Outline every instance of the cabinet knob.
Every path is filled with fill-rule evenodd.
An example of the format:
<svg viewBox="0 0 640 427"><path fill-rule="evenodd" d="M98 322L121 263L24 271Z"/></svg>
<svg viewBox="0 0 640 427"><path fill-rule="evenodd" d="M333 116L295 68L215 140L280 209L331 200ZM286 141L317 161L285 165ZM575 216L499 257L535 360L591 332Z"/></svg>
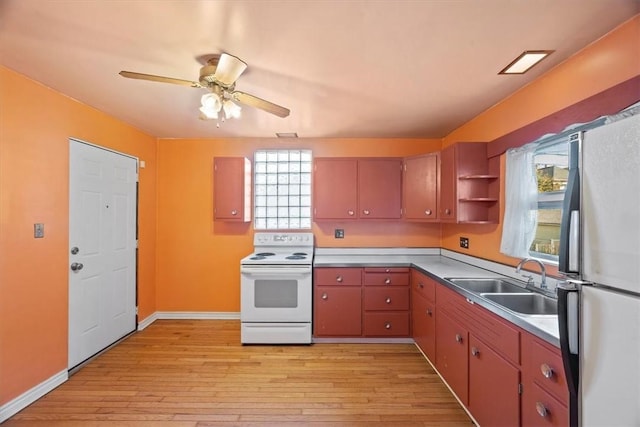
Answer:
<svg viewBox="0 0 640 427"><path fill-rule="evenodd" d="M456 342L461 343L462 343L463 340L461 335L460 334L456 334L455 337Z"/></svg>
<svg viewBox="0 0 640 427"><path fill-rule="evenodd" d="M386 270L385 268L385 272L389 273L390 271L391 270L387 268Z"/></svg>
<svg viewBox="0 0 640 427"><path fill-rule="evenodd" d="M480 351L476 347L472 347L471 352L471 354L475 357L477 357L479 355Z"/></svg>
<svg viewBox="0 0 640 427"><path fill-rule="evenodd" d="M447 208L446 207L445 211L444 211L446 215L450 215L451 213L451 209Z"/></svg>
<svg viewBox="0 0 640 427"><path fill-rule="evenodd" d="M553 369L548 365L548 364L544 363L540 366L541 372L542 374L545 378L550 379L553 377L554 373Z"/></svg>
<svg viewBox="0 0 640 427"><path fill-rule="evenodd" d="M418 287L422 289L423 287L424 289L424 284L421 282L419 282L418 285Z"/></svg>
<svg viewBox="0 0 640 427"><path fill-rule="evenodd" d="M390 322L386 322L385 325L385 329L391 329L391 324Z"/></svg>
<svg viewBox="0 0 640 427"><path fill-rule="evenodd" d="M348 212L347 212L349 216L352 216L356 213L352 210L348 210Z"/></svg>
<svg viewBox="0 0 640 427"><path fill-rule="evenodd" d="M238 212L237 210L233 210L232 209L231 214L235 216L236 214L237 216Z"/></svg>
<svg viewBox="0 0 640 427"><path fill-rule="evenodd" d="M341 276L337 276L336 279L336 281L340 283L343 282L343 277Z"/></svg>
<svg viewBox="0 0 640 427"><path fill-rule="evenodd" d="M387 277L384 282L386 284L391 284L391 279Z"/></svg>
<svg viewBox="0 0 640 427"><path fill-rule="evenodd" d="M366 215L370 215L370 211L368 210L363 210L363 214Z"/></svg>
<svg viewBox="0 0 640 427"><path fill-rule="evenodd" d="M390 297L387 297L385 301L387 303L385 304L390 304L392 300L391 299Z"/></svg>
<svg viewBox="0 0 640 427"><path fill-rule="evenodd" d="M427 309L426 312L426 313L428 316L432 316L432 314L433 314L431 309Z"/></svg>
<svg viewBox="0 0 640 427"><path fill-rule="evenodd" d="M547 417L548 413L548 411L547 409L542 402L536 402L536 410L541 417Z"/></svg>
<svg viewBox="0 0 640 427"><path fill-rule="evenodd" d="M425 211L425 215L430 216L432 214L432 210L428 209L426 210Z"/></svg>
<svg viewBox="0 0 640 427"><path fill-rule="evenodd" d="M328 299L328 295L325 291L325 293L323 293L321 297L323 300L327 300Z"/></svg>

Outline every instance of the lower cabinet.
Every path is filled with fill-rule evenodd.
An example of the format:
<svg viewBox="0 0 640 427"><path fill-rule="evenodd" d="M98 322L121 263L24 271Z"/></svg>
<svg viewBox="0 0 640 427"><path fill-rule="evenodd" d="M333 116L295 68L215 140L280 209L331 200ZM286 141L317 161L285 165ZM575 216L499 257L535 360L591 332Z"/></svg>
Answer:
<svg viewBox="0 0 640 427"><path fill-rule="evenodd" d="M409 337L411 332L410 311L409 269L405 267L401 268L354 268L314 268L314 336L322 337Z"/></svg>
<svg viewBox="0 0 640 427"><path fill-rule="evenodd" d="M440 373L462 402L463 404L468 405L468 330L456 321L444 310L438 308L436 324L436 367Z"/></svg>
<svg viewBox="0 0 640 427"><path fill-rule="evenodd" d="M411 309L412 331L414 340L426 356L434 363L436 359L436 317L435 288L437 285L435 281L418 271L413 269L411 273Z"/></svg>
<svg viewBox="0 0 640 427"><path fill-rule="evenodd" d="M520 370L509 363L487 345L471 334L469 340L469 386L468 407L470 411L481 426L515 426L519 425L520 407L520 397L519 393L520 381Z"/></svg>

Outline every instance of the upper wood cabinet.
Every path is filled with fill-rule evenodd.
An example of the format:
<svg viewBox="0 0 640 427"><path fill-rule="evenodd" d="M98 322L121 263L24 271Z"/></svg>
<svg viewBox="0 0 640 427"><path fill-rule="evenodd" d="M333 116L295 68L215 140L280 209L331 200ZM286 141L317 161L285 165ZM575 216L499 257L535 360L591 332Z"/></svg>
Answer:
<svg viewBox="0 0 640 427"><path fill-rule="evenodd" d="M439 153L430 153L424 155L406 158L404 159L403 170L403 204L404 218L413 221L436 221L439 219L438 210L438 183L440 175L439 170Z"/></svg>
<svg viewBox="0 0 640 427"><path fill-rule="evenodd" d="M497 223L499 219L499 158L487 159L486 143L458 143L445 148L441 153L441 184L439 212L441 222L473 223Z"/></svg>
<svg viewBox="0 0 640 427"><path fill-rule="evenodd" d="M214 220L221 221L248 222L251 220L251 182L251 163L249 159L241 157L216 157L214 160Z"/></svg>
<svg viewBox="0 0 640 427"><path fill-rule="evenodd" d="M402 160L397 158L315 158L314 163L314 220L371 219L399 219L401 215Z"/></svg>

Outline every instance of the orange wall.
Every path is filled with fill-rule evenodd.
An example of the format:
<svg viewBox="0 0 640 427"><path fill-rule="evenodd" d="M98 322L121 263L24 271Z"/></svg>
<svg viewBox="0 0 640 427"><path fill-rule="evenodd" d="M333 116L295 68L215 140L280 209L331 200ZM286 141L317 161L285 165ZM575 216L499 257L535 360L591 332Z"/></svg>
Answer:
<svg viewBox="0 0 640 427"><path fill-rule="evenodd" d="M157 306L159 311L204 311L239 312L240 281L239 266L241 258L253 251L253 230L251 224L229 224L213 221L213 158L217 156L244 156L252 159L254 150L269 148L301 148L313 150L314 157L367 156L406 156L440 150L441 140L399 139L331 139L323 140L305 139L287 140L268 138L264 139L160 139L158 147L158 207ZM440 227L436 224L391 223L387 222L357 223L338 222L313 225L317 246L398 246L437 247L440 243ZM345 228L345 239L336 241L333 237L333 228Z"/></svg>
<svg viewBox="0 0 640 427"><path fill-rule="evenodd" d="M67 367L68 270L68 137L74 137L136 156L146 161L146 167L140 174L139 282L138 287L141 319L155 311L155 265L156 143L155 139L123 123L0 66L0 375L0 406ZM45 238L33 239L33 223L45 224Z"/></svg>
<svg viewBox="0 0 640 427"><path fill-rule="evenodd" d="M447 136L443 143L443 147L458 141L491 141L634 77L640 75L640 14L581 51L543 76L472 120ZM499 250L502 229L501 225L490 226L468 225L442 225L442 247L459 252L459 236L466 236L470 238L470 249L465 253L515 266L519 260L502 255ZM501 197L502 218L504 211L504 182L502 182ZM504 176L504 154L501 158L502 176ZM552 267L551 272L557 271Z"/></svg>

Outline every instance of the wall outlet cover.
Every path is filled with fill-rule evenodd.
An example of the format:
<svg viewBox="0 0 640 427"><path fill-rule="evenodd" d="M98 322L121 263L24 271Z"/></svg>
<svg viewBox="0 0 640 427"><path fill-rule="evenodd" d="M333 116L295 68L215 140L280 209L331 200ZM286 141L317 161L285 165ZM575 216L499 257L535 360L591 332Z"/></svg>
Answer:
<svg viewBox="0 0 640 427"><path fill-rule="evenodd" d="M460 237L460 247L462 248L469 249L469 239L465 237Z"/></svg>
<svg viewBox="0 0 640 427"><path fill-rule="evenodd" d="M335 229L334 236L336 239L340 239L344 238L344 229Z"/></svg>

